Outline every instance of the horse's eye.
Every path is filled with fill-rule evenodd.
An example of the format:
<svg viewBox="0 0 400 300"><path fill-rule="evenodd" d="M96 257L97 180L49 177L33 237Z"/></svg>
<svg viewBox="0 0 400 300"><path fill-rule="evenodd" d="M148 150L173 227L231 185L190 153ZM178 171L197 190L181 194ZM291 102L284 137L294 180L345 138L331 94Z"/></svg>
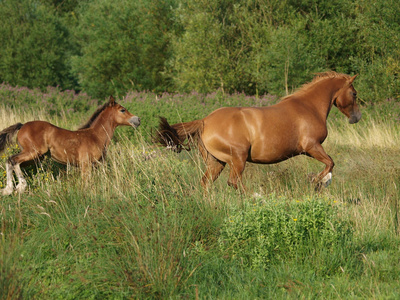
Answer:
<svg viewBox="0 0 400 300"><path fill-rule="evenodd" d="M125 113L126 111L125 107L124 109L123 107L120 111L121 113Z"/></svg>
<svg viewBox="0 0 400 300"><path fill-rule="evenodd" d="M357 97L357 93L355 92L352 93L353 97Z"/></svg>

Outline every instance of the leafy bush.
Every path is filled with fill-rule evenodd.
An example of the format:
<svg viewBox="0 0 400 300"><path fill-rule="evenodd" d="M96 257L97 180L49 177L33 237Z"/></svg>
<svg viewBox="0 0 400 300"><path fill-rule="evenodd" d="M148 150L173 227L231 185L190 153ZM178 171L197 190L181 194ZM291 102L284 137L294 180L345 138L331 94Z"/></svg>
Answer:
<svg viewBox="0 0 400 300"><path fill-rule="evenodd" d="M352 237L352 227L350 222L340 215L340 207L324 198L304 199L297 201L289 201L272 195L270 199L254 204L247 203L242 207L236 207L226 220L221 231L220 243L222 251L226 251L232 259L243 259L245 264L256 268L261 267L265 268L276 261L290 259L297 255L305 257L317 249L329 252L338 247L344 247Z"/></svg>
<svg viewBox="0 0 400 300"><path fill-rule="evenodd" d="M396 84L400 66L395 62L399 60L398 40L394 37L399 35L400 29L398 25L399 5L392 9L391 0L382 2L337 0L328 3L311 1L221 1L217 3L210 1L195 1L187 0L175 11L176 19L182 26L182 34L172 36L173 59L168 61L175 87L179 90L188 92L194 90L206 93L221 88L226 92L243 91L249 94L269 94L283 95L311 79L313 73L328 70L334 70L349 74L360 73L360 96L371 101L384 98L399 97L400 86Z"/></svg>
<svg viewBox="0 0 400 300"><path fill-rule="evenodd" d="M169 17L174 1L153 2L149 1L134 1L118 0L114 1L103 0L99 1L93 1L81 6L79 11L80 17L79 25L75 29L75 36L82 52L72 57L72 70L79 78L79 82L83 89L93 96L98 97L105 97L111 94L124 94L129 90L165 90L166 88L161 72L163 70L164 62L168 57L168 32L174 26L169 23Z"/></svg>
<svg viewBox="0 0 400 300"><path fill-rule="evenodd" d="M0 44L2 45L0 49L0 83L6 82L12 85L18 85L32 88L35 87L43 88L60 85L64 88L77 88L76 83L71 76L68 61L70 55L73 48L68 31L62 19L58 18L52 7L42 4L38 1L25 0L16 2L10 1L0 1L0 10L2 13L2 18L0 18Z"/></svg>
<svg viewBox="0 0 400 300"><path fill-rule="evenodd" d="M2 16L0 23L0 83L44 89L48 86L87 92L90 96L104 98L111 94L122 96L130 91L175 92L192 92L209 93L220 90L226 93L243 92L249 95L272 94L282 96L310 80L315 72L332 70L349 74L360 74L356 84L360 97L369 102L375 102L386 99L399 99L400 87L398 83L400 54L399 46L400 26L400 5L394 5L392 0L373 1L369 0L295 1L291 0L201 1L186 0L150 1L105 0L91 1L23 0L15 4L11 1L0 1Z"/></svg>

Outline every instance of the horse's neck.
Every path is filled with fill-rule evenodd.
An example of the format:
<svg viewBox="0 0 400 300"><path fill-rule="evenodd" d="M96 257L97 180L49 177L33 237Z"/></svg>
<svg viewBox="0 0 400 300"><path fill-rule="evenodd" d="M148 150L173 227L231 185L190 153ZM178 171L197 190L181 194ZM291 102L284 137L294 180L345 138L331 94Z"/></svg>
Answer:
<svg viewBox="0 0 400 300"><path fill-rule="evenodd" d="M338 90L343 86L342 82L338 80L325 80L319 84L317 84L312 88L309 91L305 92L303 97L304 101L310 104L318 113L323 120L326 121L332 107L333 103L333 99Z"/></svg>
<svg viewBox="0 0 400 300"><path fill-rule="evenodd" d="M104 146L107 147L111 140L113 136L116 127L114 123L110 117L108 116L107 112L102 112L96 119L90 127L90 128L96 135L99 138L104 142Z"/></svg>

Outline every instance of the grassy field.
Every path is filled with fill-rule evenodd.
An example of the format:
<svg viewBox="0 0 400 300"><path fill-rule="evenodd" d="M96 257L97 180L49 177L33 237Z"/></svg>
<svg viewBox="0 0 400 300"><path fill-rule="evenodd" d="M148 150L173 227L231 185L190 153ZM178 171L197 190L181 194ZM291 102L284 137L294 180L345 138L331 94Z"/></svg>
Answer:
<svg viewBox="0 0 400 300"><path fill-rule="evenodd" d="M242 95L168 95L158 96L148 93L132 93L119 102L142 118L143 126L137 130L119 127L105 162L94 169L90 177L82 179L78 169L61 166L47 159L26 169L29 188L25 193L0 198L0 293L3 299L127 299L135 298L212 299L299 299L397 299L400 294L400 230L399 226L400 170L400 108L398 102L383 102L379 105L362 107L364 119L352 126L334 107L329 118L329 135L323 146L336 163L331 186L317 193L309 182L308 175L323 170L321 163L306 157L298 157L276 165L247 165L244 175L244 181L249 191L245 196L226 186L228 170L217 180L208 195L204 196L199 183L203 170L203 164L197 152L176 154L157 147L150 142L149 135L160 113L173 121L188 120L204 116L220 105L268 105L277 100L273 97L253 98ZM13 95L13 105L0 107L0 128L34 119L48 120L60 126L75 129L88 118L99 102L76 95L52 90L44 94L37 91L17 90L2 86L0 96L7 100ZM17 151L15 144L0 154L0 186L5 184L4 171L6 156Z"/></svg>

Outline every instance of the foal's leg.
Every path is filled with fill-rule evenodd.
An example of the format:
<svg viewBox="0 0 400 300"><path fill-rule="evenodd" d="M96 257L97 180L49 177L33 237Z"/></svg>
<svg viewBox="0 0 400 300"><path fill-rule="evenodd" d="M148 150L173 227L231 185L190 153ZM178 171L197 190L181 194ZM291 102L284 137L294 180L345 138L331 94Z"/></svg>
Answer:
<svg viewBox="0 0 400 300"><path fill-rule="evenodd" d="M326 154L325 150L323 148L320 144L316 144L308 151L307 152L309 155L326 165L325 169L320 173L313 179L313 182L324 185L326 188L331 183L332 177L332 172L334 165L334 163L330 156Z"/></svg>
<svg viewBox="0 0 400 300"><path fill-rule="evenodd" d="M11 165L12 165L18 179L18 184L16 187L17 192L20 193L24 192L27 186L27 183L25 179L21 170L20 165L21 163L33 160L39 158L39 153L38 153L34 151L28 151L24 149L22 152L13 156L9 159Z"/></svg>
<svg viewBox="0 0 400 300"><path fill-rule="evenodd" d="M12 158L9 158L6 163L6 175L7 177L6 186L3 190L2 188L2 195L8 195L12 194L13 190L13 172L14 168L12 163L10 159Z"/></svg>
<svg viewBox="0 0 400 300"><path fill-rule="evenodd" d="M87 183L89 182L87 181L91 178L92 172L92 165L90 161L85 161L80 164L81 174L81 176L84 182Z"/></svg>
<svg viewBox="0 0 400 300"><path fill-rule="evenodd" d="M15 172L18 179L18 184L16 187L17 192L20 193L24 192L27 186L27 183L24 177L20 167L20 164L16 164L14 167Z"/></svg>

